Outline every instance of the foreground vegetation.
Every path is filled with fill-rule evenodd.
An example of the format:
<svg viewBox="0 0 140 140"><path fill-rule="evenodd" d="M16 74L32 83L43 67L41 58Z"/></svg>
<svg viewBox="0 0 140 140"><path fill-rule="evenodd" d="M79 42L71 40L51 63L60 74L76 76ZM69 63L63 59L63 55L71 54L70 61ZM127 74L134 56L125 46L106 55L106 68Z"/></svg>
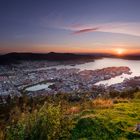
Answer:
<svg viewBox="0 0 140 140"><path fill-rule="evenodd" d="M25 96L19 99L15 99L6 106L1 106L1 110L3 114L1 114L0 135L0 140L95 140L130 140L140 140L140 134L136 127L136 126L140 121L140 92L132 92L128 94L124 93L122 98L122 94L118 94L112 97L112 93L107 96L102 97L93 99L86 98L88 94L81 96L72 96L64 94L59 94L54 96L42 97L35 99L29 98ZM3 117L4 112L5 114Z"/></svg>

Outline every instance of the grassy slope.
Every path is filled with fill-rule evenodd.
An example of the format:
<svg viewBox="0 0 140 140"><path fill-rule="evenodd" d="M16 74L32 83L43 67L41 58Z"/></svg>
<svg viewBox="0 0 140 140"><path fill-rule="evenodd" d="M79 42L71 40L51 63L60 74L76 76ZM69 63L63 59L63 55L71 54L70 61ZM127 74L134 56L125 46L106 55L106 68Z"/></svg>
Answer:
<svg viewBox="0 0 140 140"><path fill-rule="evenodd" d="M103 105L95 105L97 106L93 109L85 110L77 115L77 124L73 132L74 138L75 139L100 139L118 139L122 140L129 139L135 139L140 140L140 134L134 131L136 124L140 122L140 100L138 99L134 99L130 101L123 101L123 100L119 102L114 104L107 107ZM95 135L91 133L94 131L96 134ZM103 131L103 134L100 134L100 131ZM94 126L96 127L92 127L92 123ZM97 133L96 133L96 129L97 129ZM81 122L81 127L80 125ZM84 126L85 124L85 128Z"/></svg>
<svg viewBox="0 0 140 140"><path fill-rule="evenodd" d="M6 131L1 130L0 137L2 140L3 131L6 135L8 132L9 140L13 140L17 139L17 134L18 136L21 131L20 135L21 137L17 140L27 140L23 138L28 134L30 139L32 135L34 140L45 140L42 135L46 137L52 137L48 140L56 139L69 140L140 140L140 133L135 131L136 124L140 123L140 94L138 94L137 98L129 99L116 98L112 99L108 98L106 99L101 98L93 100L87 100L85 99L79 102L68 102L63 99L59 99L62 105L58 104L55 99L54 102L48 103L47 106L43 105L38 111L36 109L31 112L27 112L28 105L23 108L25 108L24 112L21 112L20 108L16 108L11 111L13 112L10 119L10 123L5 124L5 126L11 128L10 131ZM17 121L23 127L15 127L14 124L18 124ZM47 124L54 122L53 126ZM56 133L55 136L52 136L52 132ZM14 137L13 132L15 135Z"/></svg>

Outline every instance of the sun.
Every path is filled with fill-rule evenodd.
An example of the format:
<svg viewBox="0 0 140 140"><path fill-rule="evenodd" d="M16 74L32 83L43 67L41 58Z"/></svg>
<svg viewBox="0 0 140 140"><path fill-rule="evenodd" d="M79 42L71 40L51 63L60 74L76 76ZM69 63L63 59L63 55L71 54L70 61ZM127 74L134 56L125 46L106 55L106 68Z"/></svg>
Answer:
<svg viewBox="0 0 140 140"><path fill-rule="evenodd" d="M117 48L116 51L117 55L123 55L125 51L125 50L121 48Z"/></svg>

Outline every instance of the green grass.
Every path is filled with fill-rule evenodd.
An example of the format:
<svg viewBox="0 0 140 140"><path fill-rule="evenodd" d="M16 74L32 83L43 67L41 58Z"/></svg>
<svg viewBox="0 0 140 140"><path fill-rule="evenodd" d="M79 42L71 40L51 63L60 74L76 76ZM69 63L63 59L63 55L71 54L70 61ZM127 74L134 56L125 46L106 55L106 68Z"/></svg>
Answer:
<svg viewBox="0 0 140 140"><path fill-rule="evenodd" d="M126 140L124 139L140 140L140 133L134 131L136 124L140 122L140 99L135 99L128 102L124 102L115 104L109 108L96 108L96 107L87 111L83 111L77 115L76 114L77 123L75 128L73 131L73 136L75 140L77 139L82 140L80 139L95 140L101 139L104 140Z"/></svg>
<svg viewBox="0 0 140 140"><path fill-rule="evenodd" d="M138 92L136 97L132 99L122 98L116 99L115 97L114 99L108 98L109 99L100 98L93 100L83 100L79 102L70 102L64 99L60 98L57 103L56 97L50 100L45 100L47 101L44 105L34 106L34 108L31 112L27 110L31 105L29 107L30 99L28 103L27 99L23 102L24 108L16 106L16 108L13 108L12 111L9 122L5 122L5 132L3 128L0 131L0 139L4 140L2 135L6 136L6 140L26 140L30 139L37 140L140 140L140 133L134 130L137 124L140 123L140 100ZM27 106L24 105L27 101Z"/></svg>

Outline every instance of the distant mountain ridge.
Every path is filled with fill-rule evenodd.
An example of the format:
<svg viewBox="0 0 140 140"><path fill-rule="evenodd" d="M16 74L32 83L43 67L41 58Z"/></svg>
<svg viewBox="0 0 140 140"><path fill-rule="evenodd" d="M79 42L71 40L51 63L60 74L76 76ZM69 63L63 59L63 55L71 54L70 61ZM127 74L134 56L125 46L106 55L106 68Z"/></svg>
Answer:
<svg viewBox="0 0 140 140"><path fill-rule="evenodd" d="M132 60L140 60L140 54L135 54L120 56L109 54L102 53L86 54L82 54L66 53L57 53L53 52L47 53L23 53L11 52L13 53L3 54L5 55L0 55L0 65L6 64L19 63L21 61L37 61L41 60L54 61L63 61L80 60L84 60L89 61L101 58L118 58Z"/></svg>
<svg viewBox="0 0 140 140"><path fill-rule="evenodd" d="M18 63L20 61L27 61L31 60L32 61L37 60L41 60L56 61L61 61L76 60L84 60L93 59L97 58L97 56L80 54L66 53L58 53L52 52L44 54L42 53L20 53L12 52L14 53L9 53L4 55L0 55L0 64L5 64Z"/></svg>

